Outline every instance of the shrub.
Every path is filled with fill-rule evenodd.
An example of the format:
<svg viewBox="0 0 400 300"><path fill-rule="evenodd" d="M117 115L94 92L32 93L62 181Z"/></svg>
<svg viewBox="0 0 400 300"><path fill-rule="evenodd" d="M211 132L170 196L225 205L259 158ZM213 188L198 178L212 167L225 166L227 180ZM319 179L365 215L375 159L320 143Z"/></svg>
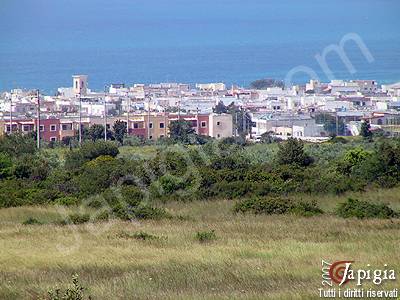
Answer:
<svg viewBox="0 0 400 300"><path fill-rule="evenodd" d="M349 142L343 137L342 137L334 135L335 136L331 136L330 142L335 143L346 144Z"/></svg>
<svg viewBox="0 0 400 300"><path fill-rule="evenodd" d="M19 157L25 154L34 154L37 150L34 139L29 136L30 135L25 135L21 133L14 133L10 135L3 135L0 139L0 152L3 152L7 154L11 157Z"/></svg>
<svg viewBox="0 0 400 300"><path fill-rule="evenodd" d="M213 186L209 192L214 195L222 198L233 199L243 197L249 194L255 190L255 184L251 182L247 181L237 181L231 182L221 181L213 185Z"/></svg>
<svg viewBox="0 0 400 300"><path fill-rule="evenodd" d="M255 197L238 202L234 207L234 211L237 213L242 213L251 212L255 214L284 214L289 212L291 205L290 200L285 198L264 198Z"/></svg>
<svg viewBox="0 0 400 300"><path fill-rule="evenodd" d="M398 218L400 214L393 210L388 206L384 204L373 204L366 201L362 201L355 199L349 198L346 202L339 204L339 205L336 211L337 215L343 218L348 218L355 217L359 219L370 218L383 218L381 219Z"/></svg>
<svg viewBox="0 0 400 300"><path fill-rule="evenodd" d="M172 195L174 192L185 189L185 182L180 178L175 176L169 175L164 175L159 179L159 183L162 190L161 190L164 195Z"/></svg>
<svg viewBox="0 0 400 300"><path fill-rule="evenodd" d="M308 202L301 201L295 205L291 208L291 213L295 213L294 214L306 217L322 214L323 212L317 205L316 201Z"/></svg>
<svg viewBox="0 0 400 300"><path fill-rule="evenodd" d="M94 220L99 222L104 221L108 221L110 219L110 215L108 211L103 211L99 213L94 217Z"/></svg>
<svg viewBox="0 0 400 300"><path fill-rule="evenodd" d="M160 219L168 217L167 213L164 209L160 208L156 208L149 205L141 205L131 210L133 211L133 215L138 219Z"/></svg>
<svg viewBox="0 0 400 300"><path fill-rule="evenodd" d="M133 233L121 232L117 234L117 237L122 238L130 238L138 240L144 240L142 241L149 240L156 240L160 238L156 236L151 234L145 233L147 232L139 231L141 232Z"/></svg>
<svg viewBox="0 0 400 300"><path fill-rule="evenodd" d="M133 206L137 206L141 203L144 198L144 194L142 190L139 188L135 186L127 186L122 188L121 189L121 193L123 201L129 205Z"/></svg>
<svg viewBox="0 0 400 300"><path fill-rule="evenodd" d="M84 294L85 288L80 284L78 279L78 275L74 275L72 278L72 285L69 286L65 291L61 291L61 289L57 288L48 291L48 298L46 299L53 300L59 300L63 299L68 300L83 300L85 299ZM91 295L90 297L89 295L87 299L91 299Z"/></svg>
<svg viewBox="0 0 400 300"><path fill-rule="evenodd" d="M90 215L88 214L80 214L76 213L74 214L70 214L68 217L72 224L78 225L81 224L87 223L90 219Z"/></svg>
<svg viewBox="0 0 400 300"><path fill-rule="evenodd" d="M305 153L304 148L304 143L300 140L295 139L290 137L285 143L279 144L279 149L277 158L279 163L283 165L290 165L292 164L304 167L310 165L313 161L313 159Z"/></svg>
<svg viewBox="0 0 400 300"><path fill-rule="evenodd" d="M124 138L123 143L124 146L139 146L143 144L143 140L136 136L128 136Z"/></svg>
<svg viewBox="0 0 400 300"><path fill-rule="evenodd" d="M305 216L309 216L318 215L324 212L317 206L316 202L296 202L286 198L282 198L272 197L266 198L254 197L238 202L234 207L234 212L239 213L245 213L250 212L256 214L283 214L292 213L298 215Z"/></svg>
<svg viewBox="0 0 400 300"><path fill-rule="evenodd" d="M11 159L9 155L5 153L1 153L0 151L0 180L6 178L10 177L12 173L12 168L13 164Z"/></svg>
<svg viewBox="0 0 400 300"><path fill-rule="evenodd" d="M79 199L75 197L71 196L65 196L67 197L62 197L57 199L56 202L58 205L67 206L74 206L79 204Z"/></svg>
<svg viewBox="0 0 400 300"><path fill-rule="evenodd" d="M22 155L16 162L13 168L13 173L16 178L24 179L39 180L37 181L43 180L47 178L50 172L50 167L48 161L43 158L38 157L30 155Z"/></svg>
<svg viewBox="0 0 400 300"><path fill-rule="evenodd" d="M338 165L338 169L341 173L349 175L355 167L360 165L361 164L369 158L371 154L361 148L357 147L346 152L342 160L343 161L340 161Z"/></svg>
<svg viewBox="0 0 400 300"><path fill-rule="evenodd" d="M21 223L24 225L42 225L43 223L36 219L37 218L29 217L29 218Z"/></svg>
<svg viewBox="0 0 400 300"><path fill-rule="evenodd" d="M115 158L119 153L118 147L115 143L106 141L97 141L95 142L85 142L80 149L70 151L66 155L65 165L67 169L79 169L84 163L94 159L101 156L110 156Z"/></svg>
<svg viewBox="0 0 400 300"><path fill-rule="evenodd" d="M215 240L217 238L214 230L210 230L212 231L207 231L197 232L195 236L195 239L202 243L209 242Z"/></svg>

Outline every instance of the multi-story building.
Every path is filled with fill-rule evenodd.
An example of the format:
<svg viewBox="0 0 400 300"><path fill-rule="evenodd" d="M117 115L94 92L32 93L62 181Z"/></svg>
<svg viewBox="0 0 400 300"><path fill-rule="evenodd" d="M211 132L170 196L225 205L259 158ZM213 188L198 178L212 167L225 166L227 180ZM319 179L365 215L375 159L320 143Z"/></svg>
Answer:
<svg viewBox="0 0 400 300"><path fill-rule="evenodd" d="M210 114L209 117L209 136L219 139L223 138L230 137L233 135L233 124L232 115L228 114Z"/></svg>

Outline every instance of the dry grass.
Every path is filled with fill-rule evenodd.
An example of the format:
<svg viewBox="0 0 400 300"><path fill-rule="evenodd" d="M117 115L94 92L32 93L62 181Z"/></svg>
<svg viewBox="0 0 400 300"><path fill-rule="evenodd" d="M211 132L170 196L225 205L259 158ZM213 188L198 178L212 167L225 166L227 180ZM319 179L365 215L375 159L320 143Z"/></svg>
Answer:
<svg viewBox="0 0 400 300"><path fill-rule="evenodd" d="M0 210L0 299L35 299L46 294L47 290L56 286L64 286L70 282L72 274L76 273L95 299L310 299L317 298L321 280L320 259L332 260L353 259L362 266L369 264L379 267L386 263L400 272L400 255L397 250L400 240L400 221L380 220L343 220L330 215L308 218L289 216L267 216L233 215L231 211L233 203L229 201L173 203L165 205L170 212L187 218L157 221L134 222L130 223L117 221L76 226L65 226L45 225L25 226L20 223L30 216L49 223L59 218L56 209L52 207L15 208ZM396 208L400 207L400 190L396 189L352 196L387 202ZM217 240L207 243L200 243L194 238L197 231L215 230ZM338 202L346 198L326 196L317 200L325 210L332 210ZM121 232L133 233L139 230L161 238L153 240L138 240L123 236ZM395 281L385 287L394 287Z"/></svg>

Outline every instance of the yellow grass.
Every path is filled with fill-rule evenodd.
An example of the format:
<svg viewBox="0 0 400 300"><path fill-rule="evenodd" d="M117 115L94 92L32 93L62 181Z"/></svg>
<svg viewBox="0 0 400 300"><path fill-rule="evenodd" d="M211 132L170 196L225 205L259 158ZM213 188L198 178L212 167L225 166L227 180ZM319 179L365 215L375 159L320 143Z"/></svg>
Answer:
<svg viewBox="0 0 400 300"><path fill-rule="evenodd" d="M46 291L57 286L66 287L74 273L79 274L81 282L89 288L88 292L95 299L317 299L321 281L321 259L332 261L347 259L355 260L359 267L365 267L368 263L379 268L386 264L400 272L400 221L382 220L344 220L330 214L309 218L290 216L270 216L232 215L232 201L216 201L214 202L170 203L165 206L172 214L186 216L181 220L176 219L157 221L125 222L118 221L74 226L36 225L28 226L20 224L30 216L46 222L51 222L59 218L57 210L53 207L12 208L0 210L0 299L35 299L46 295ZM354 196L387 202L396 208L400 207L400 189L378 191ZM215 230L218 239L208 243L200 243L194 238L197 231ZM158 236L157 240L139 240L121 237L120 232L134 233L141 231ZM318 199L321 207L331 212L337 203L346 198L326 196ZM384 288L396 287L396 282L392 282Z"/></svg>

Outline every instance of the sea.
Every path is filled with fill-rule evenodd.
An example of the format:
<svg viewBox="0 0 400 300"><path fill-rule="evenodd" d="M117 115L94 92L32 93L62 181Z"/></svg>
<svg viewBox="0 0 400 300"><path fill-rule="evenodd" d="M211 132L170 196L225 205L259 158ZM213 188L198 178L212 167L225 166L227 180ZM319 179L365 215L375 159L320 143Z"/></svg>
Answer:
<svg viewBox="0 0 400 300"><path fill-rule="evenodd" d="M312 78L327 81L333 79L373 79L381 83L400 82L400 0L394 0L175 0L0 0L0 92L14 88L39 89L48 94L54 94L58 87L71 87L73 74L88 74L90 89L103 90L106 85L113 83L135 84L139 83L180 82L190 83L224 82L228 85L248 86L252 81L262 78L289 79L294 83L304 83ZM324 58L325 67L315 58L319 55Z"/></svg>

